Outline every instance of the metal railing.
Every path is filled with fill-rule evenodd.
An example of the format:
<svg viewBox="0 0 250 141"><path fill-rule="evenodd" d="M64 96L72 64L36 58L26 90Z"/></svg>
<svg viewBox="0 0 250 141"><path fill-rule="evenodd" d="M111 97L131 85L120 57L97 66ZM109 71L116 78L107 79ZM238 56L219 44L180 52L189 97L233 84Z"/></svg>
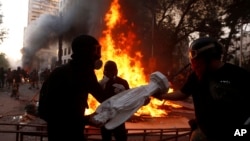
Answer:
<svg viewBox="0 0 250 141"><path fill-rule="evenodd" d="M191 133L191 129L189 128L170 128L164 129L158 128L160 129L154 129L150 128L146 129L139 128L137 129L127 129L128 133L128 141L132 140L141 141L179 141L180 138L182 138L182 140L188 141L190 137ZM101 140L100 133L99 129L91 127L92 128L86 128L85 130L85 134L88 140L90 141L94 141Z"/></svg>
<svg viewBox="0 0 250 141"><path fill-rule="evenodd" d="M30 136L39 137L40 139L40 141L43 141L43 138L46 137L47 137L46 126L47 125L35 124L29 124L11 123L0 123L0 133L13 134L15 134L16 137L15 138L16 141L24 141L24 136Z"/></svg>
<svg viewBox="0 0 250 141"><path fill-rule="evenodd" d="M188 141L189 138L191 133L191 129L189 128L177 128L157 129L150 129L152 128L145 129L139 128L137 129L127 129L128 133L128 141L132 140L141 141L180 141L178 140L182 138L182 140ZM36 140L43 141L47 138L46 125L36 124L28 124L8 123L0 123L0 133L9 134L14 134L15 136L15 141L25 141L24 137L29 136L37 137ZM85 128L85 134L88 141L100 141L101 139L100 129L93 127L89 126Z"/></svg>

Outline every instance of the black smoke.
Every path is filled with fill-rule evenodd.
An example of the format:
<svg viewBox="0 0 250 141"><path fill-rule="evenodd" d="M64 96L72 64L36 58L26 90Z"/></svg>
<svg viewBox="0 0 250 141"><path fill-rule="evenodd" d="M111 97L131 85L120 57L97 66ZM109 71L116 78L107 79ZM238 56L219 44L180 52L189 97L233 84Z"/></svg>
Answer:
<svg viewBox="0 0 250 141"><path fill-rule="evenodd" d="M101 1L93 0L67 0L65 3L65 10L59 11L58 15L45 14L41 15L38 19L32 22L27 28L25 32L24 39L24 47L22 51L23 54L22 59L22 64L24 68L32 68L32 61L36 56L38 52L42 49L47 49L52 50L56 53L59 36L63 37L63 42L66 43L71 41L74 36L81 33L89 34L98 38L100 36L102 29L102 22L105 14L110 4L110 0Z"/></svg>

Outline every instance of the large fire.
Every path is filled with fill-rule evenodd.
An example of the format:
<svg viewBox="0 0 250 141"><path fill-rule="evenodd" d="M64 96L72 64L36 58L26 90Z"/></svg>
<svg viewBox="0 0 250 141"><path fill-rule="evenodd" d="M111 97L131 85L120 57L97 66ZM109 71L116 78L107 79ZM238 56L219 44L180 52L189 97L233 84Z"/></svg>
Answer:
<svg viewBox="0 0 250 141"><path fill-rule="evenodd" d="M112 60L117 63L118 71L118 75L123 78L127 80L131 88L136 87L143 85L148 84L148 79L149 75L144 74L144 69L141 64L142 54L140 51L136 52L132 55L130 55L133 47L139 45L140 42L135 35L132 30L126 30L126 32L118 33L114 34L113 31L118 27L126 27L126 29L132 29L129 27L133 27L133 25L129 25L123 17L120 12L120 6L118 0L113 0L109 10L105 16L106 30L103 31L103 36L99 39L102 46L102 59L104 63L108 60ZM177 108L182 106L173 104L167 101L160 101L152 97L148 105L144 106L138 110L135 114L138 115L149 115L153 117L165 116L167 115L167 111L163 109L159 109L158 107L164 105L170 105ZM90 94L89 96L88 103L90 108L86 110L86 114L93 113L99 104ZM101 79L103 76L103 69L96 71L98 79Z"/></svg>

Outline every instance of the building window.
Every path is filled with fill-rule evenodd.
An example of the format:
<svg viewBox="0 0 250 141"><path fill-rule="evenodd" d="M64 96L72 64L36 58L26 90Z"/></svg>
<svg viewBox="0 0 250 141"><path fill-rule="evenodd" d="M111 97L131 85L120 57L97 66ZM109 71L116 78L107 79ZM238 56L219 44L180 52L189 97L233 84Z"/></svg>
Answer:
<svg viewBox="0 0 250 141"><path fill-rule="evenodd" d="M64 48L64 55L68 55L66 54L67 52L67 48Z"/></svg>
<svg viewBox="0 0 250 141"><path fill-rule="evenodd" d="M72 54L71 53L71 48L68 48L68 55Z"/></svg>

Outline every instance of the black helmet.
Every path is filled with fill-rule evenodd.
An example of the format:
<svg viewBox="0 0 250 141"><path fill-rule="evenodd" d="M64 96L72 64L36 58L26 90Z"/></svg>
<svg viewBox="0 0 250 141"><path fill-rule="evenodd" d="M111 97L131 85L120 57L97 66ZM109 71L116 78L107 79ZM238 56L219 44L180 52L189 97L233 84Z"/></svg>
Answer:
<svg viewBox="0 0 250 141"><path fill-rule="evenodd" d="M192 60L193 59L201 57L211 60L209 59L221 59L222 52L223 48L221 44L215 39L210 37L203 37L198 39L197 39L192 42L189 49L189 56Z"/></svg>

